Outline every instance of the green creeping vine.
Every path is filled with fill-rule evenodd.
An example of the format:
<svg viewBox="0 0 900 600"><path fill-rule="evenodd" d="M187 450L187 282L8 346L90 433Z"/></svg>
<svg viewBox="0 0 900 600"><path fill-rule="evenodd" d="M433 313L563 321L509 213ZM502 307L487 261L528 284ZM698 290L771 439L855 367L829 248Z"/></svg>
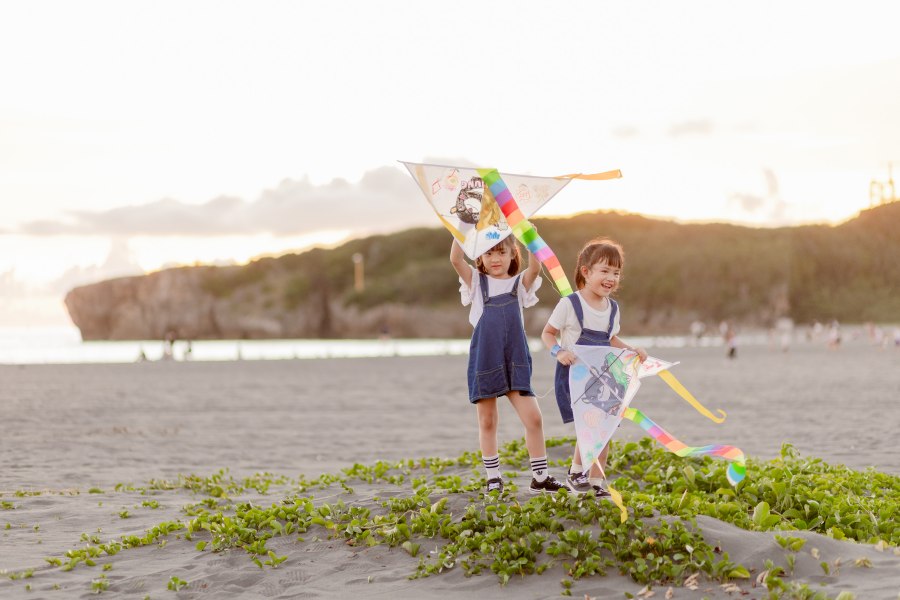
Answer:
<svg viewBox="0 0 900 600"><path fill-rule="evenodd" d="M242 548L260 568L276 568L287 559L266 547L274 536L307 535L344 540L348 545L398 547L419 561L410 565L411 578L428 577L457 567L469 576L491 571L503 585L513 577L540 574L551 568L560 568L568 579L562 579L563 595L569 595L572 581L616 570L639 583L680 585L695 580L699 572L716 581L751 578L749 570L730 561L727 553L706 543L694 522L697 515L711 516L750 531L811 531L835 538L886 546L900 543L897 508L900 497L900 478L869 470L862 473L801 457L787 444L777 459L766 462L749 460L747 478L734 489L726 481L724 462L711 459L682 459L645 440L613 445L609 467L629 509L629 519L623 524L613 504L564 493L521 500L512 480L502 494L485 495L478 453L465 453L456 459L425 459L352 465L339 475L295 479L263 473L237 481L224 469L210 477L180 476L177 481L153 480L145 489L119 484L115 491L162 492L185 488L204 498L183 508L186 520L160 523L141 536L131 535L102 545L91 535L87 546L45 560L66 571L80 564L94 566L98 558L138 546L165 545L165 537L177 532L202 552ZM770 563L755 581L768 590L770 598L828 598L821 592L812 592L805 585L784 583L785 569ZM510 470L528 471L528 456L521 439L503 447L500 458ZM267 507L231 498L252 491L264 496L274 488L286 498ZM352 485L377 484L384 497L346 501L355 493ZM802 538L777 535L775 539L790 554L803 549ZM341 489L328 503L309 494L338 485ZM571 446L573 438L548 440L548 447ZM188 585L173 576L169 589ZM93 584L106 590L106 579L101 577ZM788 569L793 570L793 554L788 555ZM156 499L142 505L157 508Z"/></svg>

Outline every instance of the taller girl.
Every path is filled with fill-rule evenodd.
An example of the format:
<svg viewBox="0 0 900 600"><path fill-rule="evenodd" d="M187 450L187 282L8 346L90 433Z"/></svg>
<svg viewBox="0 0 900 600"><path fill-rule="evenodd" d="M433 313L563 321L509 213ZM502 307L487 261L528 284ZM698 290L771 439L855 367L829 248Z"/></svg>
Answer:
<svg viewBox="0 0 900 600"><path fill-rule="evenodd" d="M524 426L526 445L530 458L533 477L529 489L531 493L555 492L565 486L549 475L544 438L542 416L531 386L532 361L524 329L522 308L532 306L539 301L535 293L540 286L540 264L530 252L528 266L524 273L519 273L522 261L521 252L513 237L509 236L476 259L476 269L469 265L459 244L453 241L449 260L460 277L462 305L471 305L469 319L474 329L469 352L468 377L469 401L476 405L479 429L479 440L486 472L488 492L503 491L503 481L500 473L497 432L498 418L497 397L506 395Z"/></svg>
<svg viewBox="0 0 900 600"><path fill-rule="evenodd" d="M624 252L621 246L612 240L600 238L587 242L578 255L575 273L576 292L560 300L551 315L542 333L542 341L556 360L555 389L558 406L564 423L570 423L574 421L569 385L569 369L578 360L573 351L575 345L611 346L636 351L643 362L648 354L641 348L632 348L617 336L620 328L618 304L610 297L618 288L624 264ZM579 493L594 493L599 497L610 496L602 486L602 473L596 465L591 465L591 472L586 472L581 463L580 448L576 445L567 482L569 489ZM598 459L605 466L609 447L607 444Z"/></svg>

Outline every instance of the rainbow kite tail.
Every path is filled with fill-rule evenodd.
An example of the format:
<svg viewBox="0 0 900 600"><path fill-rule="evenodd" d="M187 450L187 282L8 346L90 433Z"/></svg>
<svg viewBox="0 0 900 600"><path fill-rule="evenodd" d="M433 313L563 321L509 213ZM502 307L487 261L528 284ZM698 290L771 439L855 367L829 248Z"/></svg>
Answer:
<svg viewBox="0 0 900 600"><path fill-rule="evenodd" d="M715 445L692 447L686 445L672 436L639 410L629 407L624 412L623 417L635 422L659 443L671 452L681 457L690 456L719 456L730 461L726 474L729 483L734 486L744 479L746 475L745 456L741 450L733 446Z"/></svg>
<svg viewBox="0 0 900 600"><path fill-rule="evenodd" d="M477 169L486 186L488 185L516 238L532 252L538 260L546 266L561 296L567 296L573 291L558 259L552 250L540 236L532 224L525 218L512 194L496 169Z"/></svg>

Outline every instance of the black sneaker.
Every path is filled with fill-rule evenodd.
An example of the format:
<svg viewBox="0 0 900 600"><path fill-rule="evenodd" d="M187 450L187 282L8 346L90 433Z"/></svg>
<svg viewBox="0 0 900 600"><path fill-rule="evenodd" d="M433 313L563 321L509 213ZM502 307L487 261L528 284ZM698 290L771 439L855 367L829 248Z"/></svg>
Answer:
<svg viewBox="0 0 900 600"><path fill-rule="evenodd" d="M597 485L593 485L592 487L595 493L596 499L611 499L611 495L610 492L601 486Z"/></svg>
<svg viewBox="0 0 900 600"><path fill-rule="evenodd" d="M490 493L496 491L502 494L504 487L503 482L501 478L498 477L487 480L487 493Z"/></svg>
<svg viewBox="0 0 900 600"><path fill-rule="evenodd" d="M561 483L549 474L546 479L540 482L533 478L529 487L529 492L533 494L548 493L555 493L561 489L566 489L565 485Z"/></svg>
<svg viewBox="0 0 900 600"><path fill-rule="evenodd" d="M593 489L589 481L589 477L587 473L572 473L570 472L567 477L566 484L569 489L574 492L580 494L592 493Z"/></svg>

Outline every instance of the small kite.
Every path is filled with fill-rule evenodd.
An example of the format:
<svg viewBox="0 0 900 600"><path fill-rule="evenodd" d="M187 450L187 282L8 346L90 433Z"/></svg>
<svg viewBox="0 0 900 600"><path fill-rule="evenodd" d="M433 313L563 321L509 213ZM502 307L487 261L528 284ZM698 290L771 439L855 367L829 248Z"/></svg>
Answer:
<svg viewBox="0 0 900 600"><path fill-rule="evenodd" d="M569 380L576 435L583 465L593 465L624 417L640 426L659 443L678 456L719 456L732 461L727 470L728 482L735 486L746 476L745 457L741 450L732 446L715 445L698 447L687 446L630 405L639 388L641 378L658 375L684 399L705 416L718 423L724 421L725 413L719 410L720 416L713 415L694 398L667 369L677 364L650 357L642 363L636 352L608 346L575 345L574 352L579 360L570 369ZM623 522L627 514L620 494L610 485L610 494L622 513Z"/></svg>
<svg viewBox="0 0 900 600"><path fill-rule="evenodd" d="M402 162L408 170L443 224L458 241L468 257L473 260L512 234L535 255L546 267L561 295L569 295L572 290L557 257L528 220L535 213L573 179L598 180L621 178L621 172L617 170L594 174L572 174L555 177L543 177L500 173L495 169L487 169Z"/></svg>

